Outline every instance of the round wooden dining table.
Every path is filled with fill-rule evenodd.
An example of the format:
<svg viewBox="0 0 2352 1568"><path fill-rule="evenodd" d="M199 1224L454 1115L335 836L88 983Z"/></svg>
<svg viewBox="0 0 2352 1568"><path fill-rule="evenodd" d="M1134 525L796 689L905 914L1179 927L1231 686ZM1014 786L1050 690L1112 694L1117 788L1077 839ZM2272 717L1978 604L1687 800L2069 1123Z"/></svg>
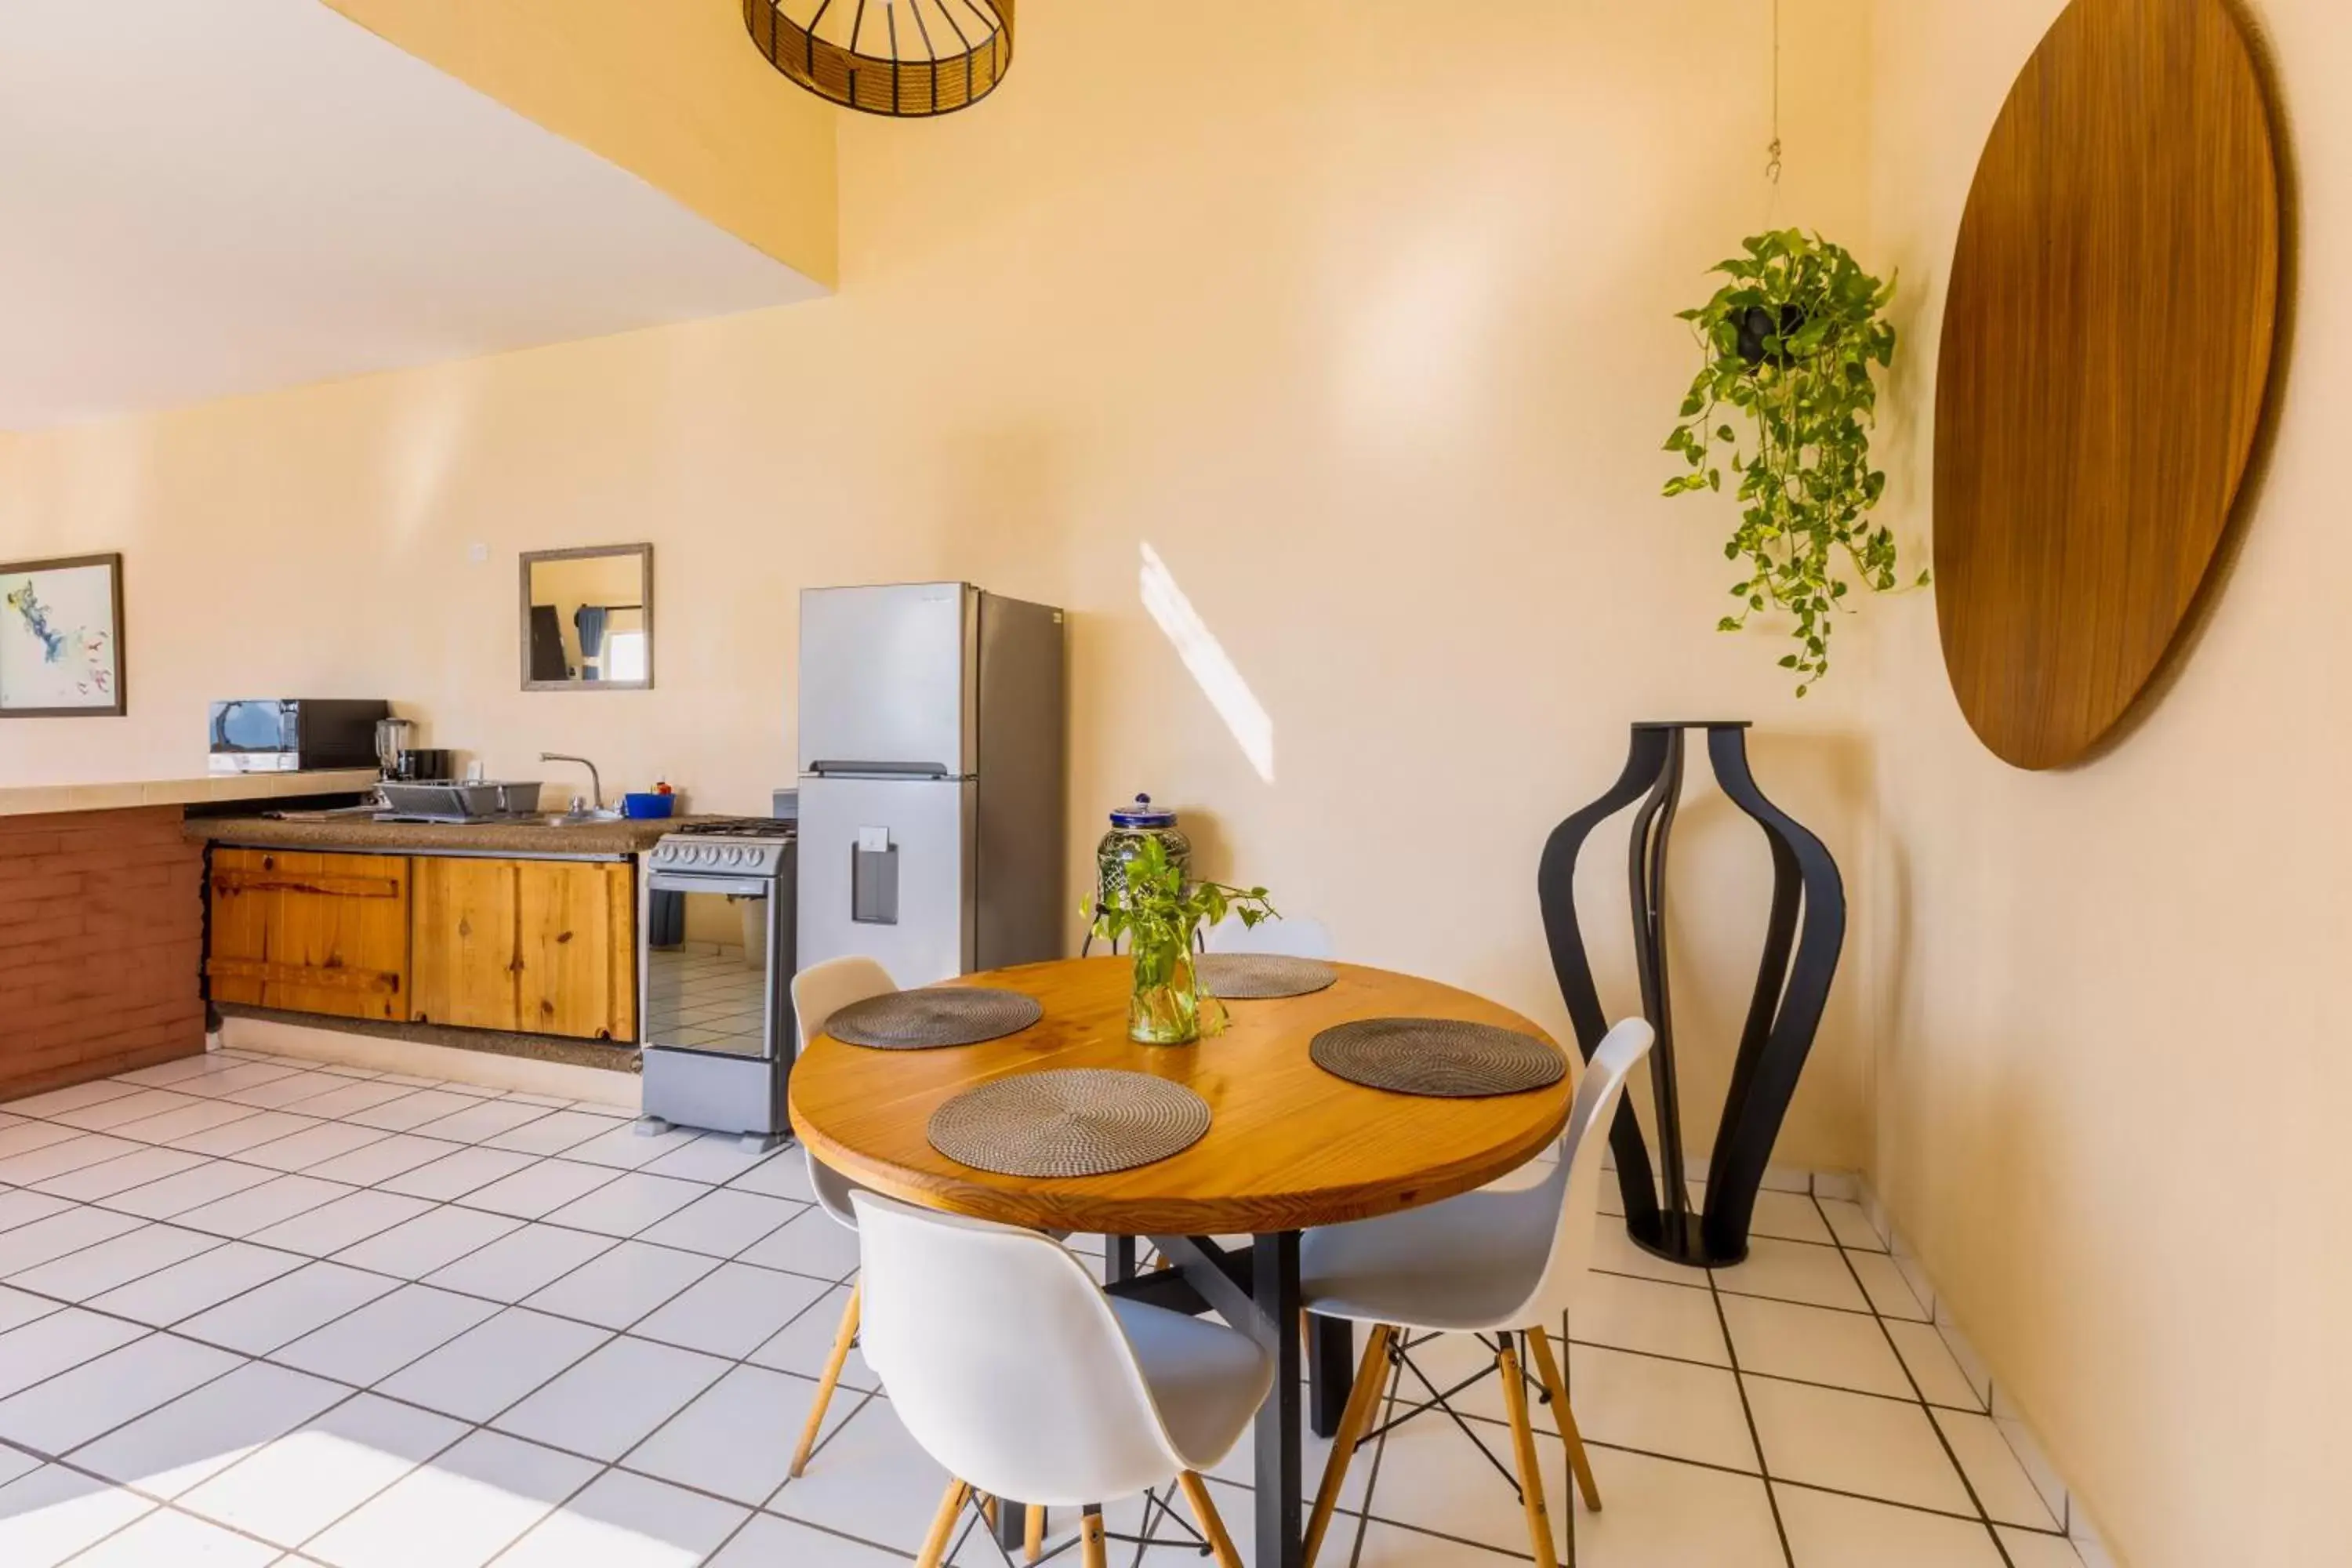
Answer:
<svg viewBox="0 0 2352 1568"><path fill-rule="evenodd" d="M1523 1016L1468 992L1415 976L1339 963L1337 984L1307 996L1226 1002L1228 1027L1192 1046L1147 1046L1127 1037L1130 961L1113 956L1030 964L965 976L946 984L1001 987L1036 996L1044 1016L1025 1031L974 1046L879 1051L818 1036L793 1067L788 1095L793 1131L817 1159L860 1184L913 1204L1027 1227L1107 1236L1111 1291L1196 1314L1212 1310L1256 1336L1276 1360L1275 1393L1256 1419L1255 1561L1263 1568L1297 1568L1302 1545L1302 1416L1328 1436L1348 1397L1354 1361L1347 1325L1313 1319L1309 1359L1311 1416L1302 1408L1298 1236L1307 1228L1388 1215L1474 1190L1522 1165L1561 1135L1574 1091L1570 1076L1545 1089L1483 1099L1433 1099L1363 1088L1326 1072L1308 1058L1311 1037L1331 1025L1368 1017L1420 1016L1475 1021L1549 1037ZM1166 1079L1198 1092L1212 1110L1208 1132L1178 1155L1110 1175L1069 1179L1010 1178L962 1164L931 1148L926 1132L932 1112L958 1093L1011 1074L1075 1068L1122 1069ZM1147 1236L1175 1268L1138 1276L1134 1263L1136 1237ZM1249 1236L1246 1250L1214 1238Z"/></svg>

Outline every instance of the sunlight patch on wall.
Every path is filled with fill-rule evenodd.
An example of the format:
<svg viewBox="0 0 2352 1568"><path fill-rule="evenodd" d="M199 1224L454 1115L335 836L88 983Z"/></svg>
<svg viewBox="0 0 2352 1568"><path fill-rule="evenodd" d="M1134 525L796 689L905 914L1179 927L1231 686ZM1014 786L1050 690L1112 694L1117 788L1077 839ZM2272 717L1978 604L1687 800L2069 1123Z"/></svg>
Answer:
<svg viewBox="0 0 2352 1568"><path fill-rule="evenodd" d="M1274 726L1271 717L1150 544L1141 542L1139 581L1141 602L1172 646L1262 781L1271 784L1275 777Z"/></svg>
<svg viewBox="0 0 2352 1568"><path fill-rule="evenodd" d="M394 406L383 429L379 450L386 503L385 515L393 537L404 542L419 539L439 512L446 486L465 442L480 397L478 380L469 376L443 374L404 378L395 384Z"/></svg>

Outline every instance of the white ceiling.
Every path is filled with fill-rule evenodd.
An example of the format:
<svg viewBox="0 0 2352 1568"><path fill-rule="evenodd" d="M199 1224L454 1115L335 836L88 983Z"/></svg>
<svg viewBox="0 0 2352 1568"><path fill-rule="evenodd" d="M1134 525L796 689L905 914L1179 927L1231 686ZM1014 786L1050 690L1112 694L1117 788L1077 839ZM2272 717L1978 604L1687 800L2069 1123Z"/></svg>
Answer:
<svg viewBox="0 0 2352 1568"><path fill-rule="evenodd" d="M0 0L0 430L20 430L788 302L819 294L818 286L623 171L367 32L315 0Z"/></svg>

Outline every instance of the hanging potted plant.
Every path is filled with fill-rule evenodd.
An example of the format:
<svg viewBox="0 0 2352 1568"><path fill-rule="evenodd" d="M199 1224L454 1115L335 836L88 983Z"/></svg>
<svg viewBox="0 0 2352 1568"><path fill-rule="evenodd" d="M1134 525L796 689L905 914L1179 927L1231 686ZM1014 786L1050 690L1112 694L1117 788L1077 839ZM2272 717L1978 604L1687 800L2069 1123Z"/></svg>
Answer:
<svg viewBox="0 0 2352 1568"><path fill-rule="evenodd" d="M1244 889L1209 880L1187 880L1183 867L1172 859L1163 839L1139 840L1126 862L1123 884L1087 910L1094 932L1117 948L1124 938L1133 963L1129 1036L1139 1042L1159 1045L1184 1045L1218 1031L1224 1022L1222 1005L1200 988L1194 957L1199 931L1234 911L1248 928L1277 915L1264 887Z"/></svg>
<svg viewBox="0 0 2352 1568"><path fill-rule="evenodd" d="M1682 456L1685 469L1664 484L1665 496L1722 490L1718 447L1727 447L1740 521L1723 549L1727 560L1744 562L1748 574L1729 589L1740 608L1718 621L1718 630L1736 631L1767 606L1793 616L1796 648L1778 661L1795 673L1799 698L1827 673L1833 619L1855 582L1880 592L1897 586L1897 551L1891 531L1868 520L1883 493L1886 476L1870 466L1870 437L1878 392L1873 369L1891 367L1897 334L1883 315L1895 286L1865 272L1842 246L1788 228L1756 236L1714 270L1727 279L1706 304L1678 313L1691 327L1705 356L1664 449Z"/></svg>

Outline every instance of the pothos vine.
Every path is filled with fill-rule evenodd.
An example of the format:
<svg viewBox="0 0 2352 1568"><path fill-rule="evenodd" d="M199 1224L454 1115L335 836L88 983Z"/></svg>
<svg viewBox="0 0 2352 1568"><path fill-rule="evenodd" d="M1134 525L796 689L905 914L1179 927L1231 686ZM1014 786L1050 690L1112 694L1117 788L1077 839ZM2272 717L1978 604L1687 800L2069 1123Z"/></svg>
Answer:
<svg viewBox="0 0 2352 1568"><path fill-rule="evenodd" d="M1665 496L1722 489L1717 447L1727 447L1741 520L1723 549L1727 560L1747 562L1748 574L1729 589L1741 607L1718 622L1718 630L1736 631L1768 606L1793 615L1797 648L1778 661L1797 675L1801 698L1827 673L1835 616L1856 581L1880 592L1897 586L1897 549L1890 530L1866 518L1884 494L1885 475L1871 467L1869 439L1878 395L1872 367L1891 367L1897 333L1881 315L1895 288L1864 272L1845 249L1817 236L1786 228L1756 236L1714 270L1728 279L1705 305L1682 312L1706 356L1664 448L1684 458L1686 471L1665 482Z"/></svg>

